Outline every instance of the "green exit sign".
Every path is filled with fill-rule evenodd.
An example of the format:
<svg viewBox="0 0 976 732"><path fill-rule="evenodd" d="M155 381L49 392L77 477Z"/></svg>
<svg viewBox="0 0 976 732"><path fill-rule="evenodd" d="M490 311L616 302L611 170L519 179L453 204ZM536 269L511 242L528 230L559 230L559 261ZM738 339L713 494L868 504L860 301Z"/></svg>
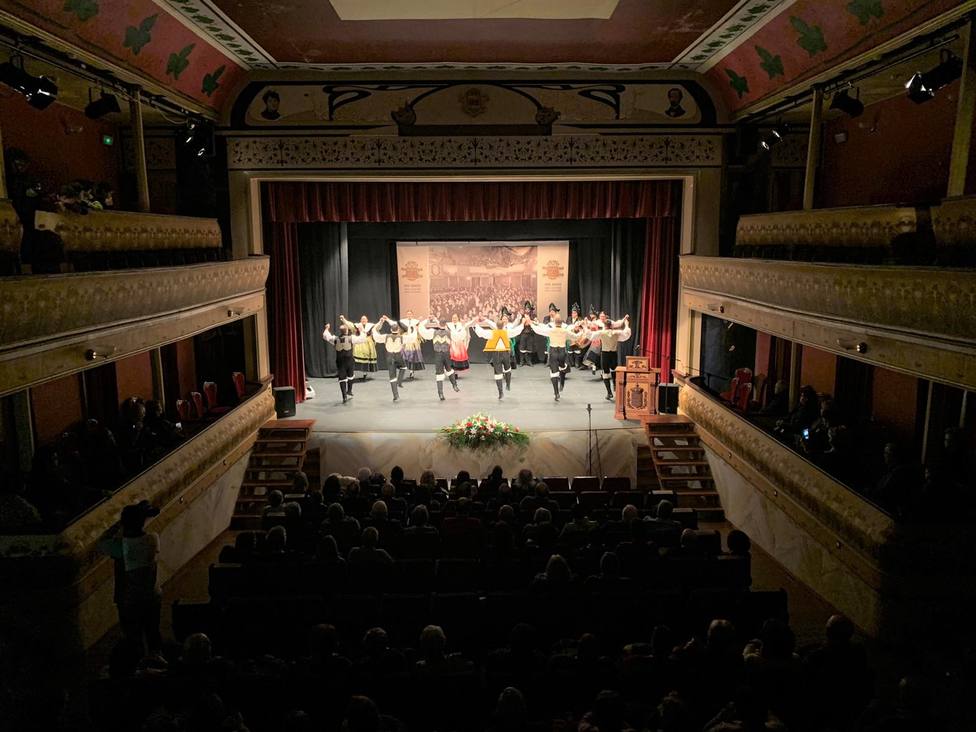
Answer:
<svg viewBox="0 0 976 732"><path fill-rule="evenodd" d="M114 136L107 134L102 134L102 141L103 145L110 146L114 145Z"/></svg>

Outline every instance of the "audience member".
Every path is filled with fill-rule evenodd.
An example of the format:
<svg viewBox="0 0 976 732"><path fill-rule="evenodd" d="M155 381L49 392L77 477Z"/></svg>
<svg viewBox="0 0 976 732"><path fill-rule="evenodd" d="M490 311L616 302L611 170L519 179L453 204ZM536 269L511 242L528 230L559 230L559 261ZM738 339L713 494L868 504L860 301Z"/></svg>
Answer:
<svg viewBox="0 0 976 732"><path fill-rule="evenodd" d="M349 551L348 559L351 564L364 564L368 563L377 564L392 565L393 559L387 551L378 546L380 537L378 530L372 525L363 530L361 538L361 545L353 548Z"/></svg>

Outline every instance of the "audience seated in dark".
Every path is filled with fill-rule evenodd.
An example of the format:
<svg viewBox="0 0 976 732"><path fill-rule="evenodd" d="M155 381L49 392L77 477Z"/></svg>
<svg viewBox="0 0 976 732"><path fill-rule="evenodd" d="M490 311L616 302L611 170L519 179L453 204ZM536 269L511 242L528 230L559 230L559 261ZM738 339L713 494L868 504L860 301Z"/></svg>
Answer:
<svg viewBox="0 0 976 732"><path fill-rule="evenodd" d="M434 558L439 554L440 540L439 532L436 527L429 525L429 513L427 507L422 504L417 504L411 512L409 524L404 530L399 543L400 555L404 558Z"/></svg>
<svg viewBox="0 0 976 732"><path fill-rule="evenodd" d="M779 379L775 384L772 393L767 400L765 405L760 410L760 414L764 416L779 418L786 417L789 412L789 387L787 382Z"/></svg>
<svg viewBox="0 0 976 732"><path fill-rule="evenodd" d="M807 714L821 727L839 729L862 713L873 695L873 675L868 665L864 647L853 640L854 624L843 615L832 615L827 621L824 642L807 653L804 659L804 677L807 688L808 707Z"/></svg>
<svg viewBox="0 0 976 732"><path fill-rule="evenodd" d="M896 443L890 442L884 446L884 455L885 473L867 495L899 518L909 517L911 507L918 503L918 498L924 489L924 477L920 466L910 464L900 447Z"/></svg>
<svg viewBox="0 0 976 732"><path fill-rule="evenodd" d="M811 385L806 385L800 388L797 406L786 418L777 423L776 432L791 442L796 436L802 435L803 430L809 428L819 417L819 405L816 391Z"/></svg>
<svg viewBox="0 0 976 732"><path fill-rule="evenodd" d="M548 550L554 546L558 538L559 533L552 521L552 514L548 508L536 508L533 514L533 520L522 529L522 545L530 544L542 550Z"/></svg>
<svg viewBox="0 0 976 732"><path fill-rule="evenodd" d="M387 550L394 550L402 532L402 525L400 521L390 517L387 505L384 500L376 500L370 510L370 515L363 525L375 528L378 533L380 546Z"/></svg>
<svg viewBox="0 0 976 732"><path fill-rule="evenodd" d="M338 503L333 503L327 509L327 517L320 527L320 534L333 536L341 554L347 554L351 548L358 546L361 535L361 529L359 521L351 516L346 516L343 506Z"/></svg>
<svg viewBox="0 0 976 732"><path fill-rule="evenodd" d="M361 545L350 550L348 560L352 564L377 564L392 565L393 560L390 554L384 549L378 546L380 537L378 530L373 526L368 526L363 530L361 538Z"/></svg>
<svg viewBox="0 0 976 732"><path fill-rule="evenodd" d="M416 673L427 676L442 676L469 673L474 670L474 664L459 653L447 653L447 638L442 628L436 625L428 625L423 630L420 637L418 650L421 655L414 668Z"/></svg>

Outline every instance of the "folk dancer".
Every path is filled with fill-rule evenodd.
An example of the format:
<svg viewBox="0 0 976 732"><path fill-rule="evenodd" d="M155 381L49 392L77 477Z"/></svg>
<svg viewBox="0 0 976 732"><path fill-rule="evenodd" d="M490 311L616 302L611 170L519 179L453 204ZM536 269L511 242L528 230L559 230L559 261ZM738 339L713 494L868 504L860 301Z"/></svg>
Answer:
<svg viewBox="0 0 976 732"><path fill-rule="evenodd" d="M399 320L403 330L403 359L410 372L410 378L414 379L414 372L425 369L421 347L421 338L417 328L421 322L413 316L413 311L407 310L406 317Z"/></svg>
<svg viewBox="0 0 976 732"><path fill-rule="evenodd" d="M338 373L338 379L343 403L353 396L352 391L354 379L354 348L358 345L364 343L367 336L357 332L355 325L346 320L344 316L340 315L341 324L339 328L339 336L331 333L331 324L326 324L322 333L323 339L334 346L336 353L336 361Z"/></svg>
<svg viewBox="0 0 976 732"><path fill-rule="evenodd" d="M567 347L567 365L571 369L581 365L583 352L589 344L588 339L582 329L577 327L582 323L578 304L574 303L571 309L570 317L567 321L567 324L577 328L577 336Z"/></svg>
<svg viewBox="0 0 976 732"><path fill-rule="evenodd" d="M359 322L354 323L344 320L344 324L354 326L359 335L366 335L366 340L362 343L357 343L352 350L355 363L355 369L362 374L362 381L367 381L369 373L377 372L377 353L375 343L371 335L372 330L375 326L366 315L362 315Z"/></svg>
<svg viewBox="0 0 976 732"><path fill-rule="evenodd" d="M474 328L475 334L486 340L484 352L490 354L499 401L503 398L503 391L502 380L504 379L506 389L510 390L512 361L511 352L511 346L512 340L522 334L523 324L509 324L507 314L503 314L497 326L492 320L480 318Z"/></svg>
<svg viewBox="0 0 976 732"><path fill-rule="evenodd" d="M568 368L566 357L567 345L576 338L576 328L563 322L557 310L551 318L550 322L545 324L532 323L531 328L538 335L549 339L549 354L548 361L555 402L560 400L560 392L564 389L566 376Z"/></svg>
<svg viewBox="0 0 976 732"><path fill-rule="evenodd" d="M533 356L536 350L535 343L536 339L533 333L529 331L517 337L517 346L518 352L517 365L522 365L533 366ZM526 300L523 305L519 320L523 323L534 320L535 314L534 308L530 300Z"/></svg>
<svg viewBox="0 0 976 732"><path fill-rule="evenodd" d="M394 402L399 400L398 387L403 385L403 381L407 373L407 369L403 356L403 336L398 322L391 319L384 314L372 331L375 342L384 345L386 349L390 383ZM383 323L389 323L390 330L389 334L382 332Z"/></svg>
<svg viewBox="0 0 976 732"><path fill-rule="evenodd" d="M451 337L450 354L452 365L455 371L469 370L469 359L468 348L470 340L470 328L474 325L474 321L462 323L458 315L454 314L451 322L447 323L446 327Z"/></svg>
<svg viewBox="0 0 976 732"><path fill-rule="evenodd" d="M598 314L591 308L590 313L587 319L586 327L589 329L589 345L584 355L581 368L585 369L589 368L594 376L601 363L601 355L602 347L601 340L598 333L606 327L606 314L602 312Z"/></svg>
<svg viewBox="0 0 976 732"><path fill-rule="evenodd" d="M597 331L594 335L599 337L602 345L601 356L601 366L602 376L607 392L606 400L611 401L615 400L611 385L618 362L617 349L619 343L626 341L630 338L631 334L629 315L625 315L621 321L608 321L602 330Z"/></svg>
<svg viewBox="0 0 976 732"><path fill-rule="evenodd" d="M453 369L450 357L451 341L451 332L437 318L431 317L426 321L418 324L417 329L421 337L432 342L434 354L437 393L441 401L445 400L443 385L444 379L449 379L455 392L460 391L457 381L457 376Z"/></svg>

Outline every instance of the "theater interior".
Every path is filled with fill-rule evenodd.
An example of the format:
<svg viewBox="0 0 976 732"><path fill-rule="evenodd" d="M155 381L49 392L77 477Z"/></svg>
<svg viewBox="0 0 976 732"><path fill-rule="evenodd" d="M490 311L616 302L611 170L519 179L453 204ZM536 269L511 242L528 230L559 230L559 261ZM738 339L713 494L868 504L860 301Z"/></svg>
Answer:
<svg viewBox="0 0 976 732"><path fill-rule="evenodd" d="M5 730L508 731L578 730L869 732L976 729L973 537L976 494L976 0L0 0L0 728ZM406 294L450 286L456 303L475 280L474 309L495 289L538 288L531 310L541 322L550 297L568 323L589 323L604 310L603 358L621 335L614 363L560 365L553 336L492 373L497 355L463 329L471 360L435 367L436 343L423 343L418 369L405 382L389 340L345 382L342 353L320 331L342 319L406 319ZM499 247L503 254L459 256L425 270L408 255L444 244ZM478 445L476 412L487 414L498 445ZM517 258L539 262L523 274L492 274ZM562 260L537 254L559 241Z"/></svg>

